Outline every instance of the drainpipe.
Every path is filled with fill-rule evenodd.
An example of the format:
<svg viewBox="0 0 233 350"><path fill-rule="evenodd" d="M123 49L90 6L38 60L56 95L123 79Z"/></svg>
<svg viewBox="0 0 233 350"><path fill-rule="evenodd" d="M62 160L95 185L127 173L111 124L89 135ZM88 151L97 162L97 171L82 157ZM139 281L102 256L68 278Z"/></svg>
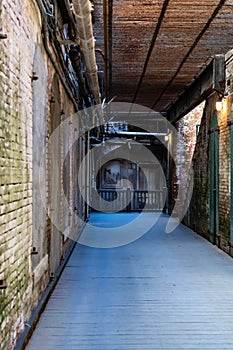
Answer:
<svg viewBox="0 0 233 350"><path fill-rule="evenodd" d="M79 41L81 52L83 53L83 57L86 69L88 79L91 92L92 92L94 100L96 104L101 104L99 85L97 70L96 60L95 53L95 48L93 32L91 12L92 8L91 4L89 0L73 0L73 7L77 25L77 30L79 37Z"/></svg>

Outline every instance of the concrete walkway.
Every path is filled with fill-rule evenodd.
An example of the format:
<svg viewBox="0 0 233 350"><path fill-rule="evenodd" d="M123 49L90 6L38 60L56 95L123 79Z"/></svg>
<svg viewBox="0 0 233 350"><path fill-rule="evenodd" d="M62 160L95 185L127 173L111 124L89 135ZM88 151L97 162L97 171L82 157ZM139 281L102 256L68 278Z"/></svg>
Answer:
<svg viewBox="0 0 233 350"><path fill-rule="evenodd" d="M165 234L164 230L168 217L163 215L153 229L133 243L117 248L106 249L86 247L78 244L75 249L28 345L27 350L176 350L207 350L233 350L233 259L181 224L172 234ZM127 218L127 214L94 214L91 219L99 225L104 222L105 227L121 220L134 220L133 216Z"/></svg>

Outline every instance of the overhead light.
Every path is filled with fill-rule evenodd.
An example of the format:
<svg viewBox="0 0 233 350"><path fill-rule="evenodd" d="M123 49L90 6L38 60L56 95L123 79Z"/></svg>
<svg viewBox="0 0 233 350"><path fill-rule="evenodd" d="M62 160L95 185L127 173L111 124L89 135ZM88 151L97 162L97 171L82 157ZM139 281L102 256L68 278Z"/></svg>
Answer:
<svg viewBox="0 0 233 350"><path fill-rule="evenodd" d="M164 140L166 143L169 139L168 135L167 134L164 138Z"/></svg>

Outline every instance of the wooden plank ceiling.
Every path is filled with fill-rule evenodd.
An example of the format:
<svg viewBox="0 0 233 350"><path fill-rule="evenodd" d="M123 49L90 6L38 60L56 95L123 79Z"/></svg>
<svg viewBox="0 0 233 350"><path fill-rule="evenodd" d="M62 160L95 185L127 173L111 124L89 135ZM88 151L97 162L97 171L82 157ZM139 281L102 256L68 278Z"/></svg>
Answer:
<svg viewBox="0 0 233 350"><path fill-rule="evenodd" d="M107 72L107 100L116 95L115 101L134 102L152 108L157 111L165 111L170 104L175 101L180 93L192 82L215 54L224 54L233 47L233 0L227 0L105 0L93 0L94 6L94 34L96 41L98 69Z"/></svg>

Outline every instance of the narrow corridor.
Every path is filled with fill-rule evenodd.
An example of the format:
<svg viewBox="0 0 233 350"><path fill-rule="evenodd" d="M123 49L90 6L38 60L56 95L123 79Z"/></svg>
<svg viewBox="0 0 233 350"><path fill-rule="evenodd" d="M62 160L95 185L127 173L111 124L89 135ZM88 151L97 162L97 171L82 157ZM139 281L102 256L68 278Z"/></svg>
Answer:
<svg viewBox="0 0 233 350"><path fill-rule="evenodd" d="M137 350L163 350L195 350L233 350L233 271L232 258L186 227L181 225L171 234L164 234L168 216L162 215L154 227L145 235L133 243L121 247L109 249L93 248L77 244L67 265L26 349L29 350ZM110 214L94 213L90 220L100 227L102 222L109 227L135 219L136 214Z"/></svg>
<svg viewBox="0 0 233 350"><path fill-rule="evenodd" d="M233 89L233 0L200 1L182 0L123 0L0 0L0 150L0 350L59 350L146 350L233 349ZM165 233L168 220L166 213L184 223L171 234ZM164 213L154 226L154 220L160 212ZM144 212L145 218L138 220L139 212Z"/></svg>

